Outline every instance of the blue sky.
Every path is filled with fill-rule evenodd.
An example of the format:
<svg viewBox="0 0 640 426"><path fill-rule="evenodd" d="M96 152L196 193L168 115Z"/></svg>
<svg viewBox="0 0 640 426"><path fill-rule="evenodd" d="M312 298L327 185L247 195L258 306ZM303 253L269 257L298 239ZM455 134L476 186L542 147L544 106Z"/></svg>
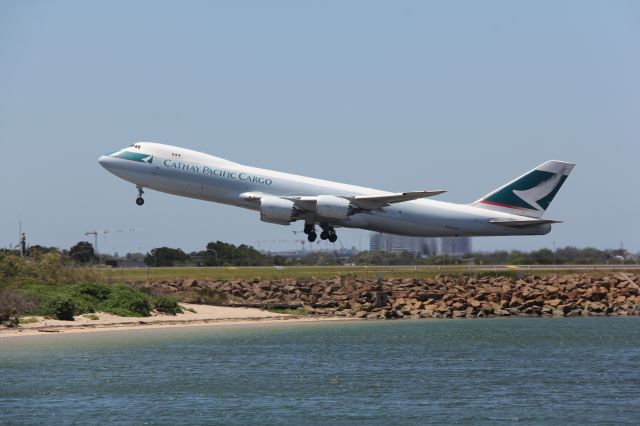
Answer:
<svg viewBox="0 0 640 426"><path fill-rule="evenodd" d="M103 251L145 251L162 244L193 251L216 239L278 250L299 246L301 224L284 227L260 222L258 213L149 191L143 208L135 206L135 187L107 173L96 163L99 155L144 140L183 146L252 165L394 191L447 188L442 200L467 203L550 158L575 162L577 166L546 215L564 221L545 237L474 238L475 249L530 249L569 245L640 250L638 163L640 156L640 5L631 1L450 1L216 2L206 1L0 1L0 144L4 156L0 170L0 247L15 245L21 219L30 243L67 247L84 238L84 231L137 228L137 232L113 233L100 240ZM340 243L346 247L367 245L368 231L340 231Z"/></svg>

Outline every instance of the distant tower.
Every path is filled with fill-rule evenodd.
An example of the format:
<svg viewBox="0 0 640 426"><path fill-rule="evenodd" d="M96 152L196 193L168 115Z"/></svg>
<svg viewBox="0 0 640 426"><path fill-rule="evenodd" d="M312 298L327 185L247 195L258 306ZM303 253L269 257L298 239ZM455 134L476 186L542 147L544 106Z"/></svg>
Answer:
<svg viewBox="0 0 640 426"><path fill-rule="evenodd" d="M26 233L21 232L20 237L20 256L23 256L26 252Z"/></svg>
<svg viewBox="0 0 640 426"><path fill-rule="evenodd" d="M20 220L19 227L19 253L22 258L26 252L26 233L22 232L22 224Z"/></svg>

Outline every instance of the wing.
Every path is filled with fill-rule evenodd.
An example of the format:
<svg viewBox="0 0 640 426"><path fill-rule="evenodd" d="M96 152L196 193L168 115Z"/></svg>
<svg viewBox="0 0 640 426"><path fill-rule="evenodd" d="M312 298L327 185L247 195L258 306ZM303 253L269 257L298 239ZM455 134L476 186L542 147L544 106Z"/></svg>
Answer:
<svg viewBox="0 0 640 426"><path fill-rule="evenodd" d="M394 204L413 200L417 199L430 197L444 193L444 190L433 190L431 191L415 191L399 193L392 193L381 195L364 195L342 196L329 196L331 197L345 200L354 208L354 212L376 210ZM316 211L317 202L319 197L328 197L324 195L314 196L301 196L290 195L278 197L294 202L297 207L305 211L310 212ZM259 201L266 196L274 196L268 194L253 192L240 194L241 199L249 201Z"/></svg>
<svg viewBox="0 0 640 426"><path fill-rule="evenodd" d="M347 201L358 210L362 210L367 211L379 209L393 204L429 197L441 194L447 191L443 190L438 190L434 191L416 191L400 193L394 193L382 195L366 195L344 196L334 196L337 198L341 198ZM314 211L318 200L318 196L282 196L281 198L289 199L295 203L300 207L308 211Z"/></svg>
<svg viewBox="0 0 640 426"><path fill-rule="evenodd" d="M404 202L422 198L432 197L447 192L444 190L433 190L431 191L417 191L379 195L364 195L349 197L345 197L353 204L359 208L365 210L373 210L391 205L392 204Z"/></svg>

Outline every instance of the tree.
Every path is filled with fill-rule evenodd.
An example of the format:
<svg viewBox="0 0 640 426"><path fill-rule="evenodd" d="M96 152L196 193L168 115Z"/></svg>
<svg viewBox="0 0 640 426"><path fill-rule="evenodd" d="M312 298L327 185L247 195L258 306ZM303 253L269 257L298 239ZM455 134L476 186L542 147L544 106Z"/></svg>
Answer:
<svg viewBox="0 0 640 426"><path fill-rule="evenodd" d="M95 260L95 253L94 248L92 244L86 241L81 241L76 244L69 249L69 256L73 261L84 264Z"/></svg>
<svg viewBox="0 0 640 426"><path fill-rule="evenodd" d="M55 247L50 247L38 245L33 245L27 248L26 255L30 257L36 257L49 253L60 253L60 251Z"/></svg>
<svg viewBox="0 0 640 426"><path fill-rule="evenodd" d="M207 266L220 266L224 265L245 266L256 266L267 265L271 263L270 258L256 250L253 247L243 244L237 247L233 244L225 243L221 241L217 241L208 243L204 252L202 252L203 264Z"/></svg>
<svg viewBox="0 0 640 426"><path fill-rule="evenodd" d="M158 267L163 266L173 266L177 263L182 263L188 260L189 256L182 250L167 247L153 248L144 258L144 263L149 266L154 266Z"/></svg>

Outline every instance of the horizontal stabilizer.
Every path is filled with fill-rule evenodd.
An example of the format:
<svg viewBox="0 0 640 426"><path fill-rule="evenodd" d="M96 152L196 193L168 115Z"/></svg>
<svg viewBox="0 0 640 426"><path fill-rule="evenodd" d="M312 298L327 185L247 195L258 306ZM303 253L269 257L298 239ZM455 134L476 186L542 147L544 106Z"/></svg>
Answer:
<svg viewBox="0 0 640 426"><path fill-rule="evenodd" d="M514 228L519 228L530 227L547 224L551 224L562 223L561 221L553 220L508 220L496 219L492 219L488 222L497 225Z"/></svg>

